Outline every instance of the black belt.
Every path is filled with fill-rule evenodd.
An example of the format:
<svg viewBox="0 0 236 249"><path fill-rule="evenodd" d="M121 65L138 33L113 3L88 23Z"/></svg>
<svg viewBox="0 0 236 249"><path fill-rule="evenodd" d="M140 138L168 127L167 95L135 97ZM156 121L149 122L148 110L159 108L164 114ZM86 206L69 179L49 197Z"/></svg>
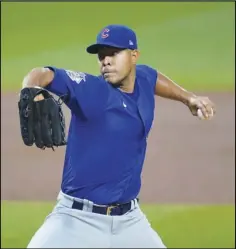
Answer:
<svg viewBox="0 0 236 249"><path fill-rule="evenodd" d="M132 201L129 202L124 204L111 205L107 206L99 206L93 205L92 210L93 213L101 214L106 215L114 216L118 215L122 215L126 213L131 209L132 205ZM73 202L72 209L84 210L83 209L84 204L81 202L79 202L74 200ZM136 199L137 201L139 200L137 199Z"/></svg>

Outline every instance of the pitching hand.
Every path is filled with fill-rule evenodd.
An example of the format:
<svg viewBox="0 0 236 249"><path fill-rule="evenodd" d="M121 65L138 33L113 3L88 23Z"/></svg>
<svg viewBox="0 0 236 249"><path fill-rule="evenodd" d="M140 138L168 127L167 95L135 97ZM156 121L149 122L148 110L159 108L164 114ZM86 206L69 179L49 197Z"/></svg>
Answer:
<svg viewBox="0 0 236 249"><path fill-rule="evenodd" d="M195 96L190 98L187 104L191 112L194 116L198 116L200 119L204 119L208 120L212 118L216 112L215 107L213 103L208 97L199 96Z"/></svg>

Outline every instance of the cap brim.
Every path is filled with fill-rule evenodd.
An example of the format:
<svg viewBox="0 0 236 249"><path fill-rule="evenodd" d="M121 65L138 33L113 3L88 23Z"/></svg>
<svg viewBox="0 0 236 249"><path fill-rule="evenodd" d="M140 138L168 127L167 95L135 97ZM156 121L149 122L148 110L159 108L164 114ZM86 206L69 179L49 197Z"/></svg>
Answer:
<svg viewBox="0 0 236 249"><path fill-rule="evenodd" d="M97 54L99 49L100 48L104 45L98 44L93 44L89 46L88 46L86 50L88 53L93 54Z"/></svg>
<svg viewBox="0 0 236 249"><path fill-rule="evenodd" d="M118 46L117 44L113 44L111 43L107 44L103 43L105 44L93 44L87 47L86 51L91 54L97 54L100 48L107 47L113 47L117 48L126 49L126 48Z"/></svg>

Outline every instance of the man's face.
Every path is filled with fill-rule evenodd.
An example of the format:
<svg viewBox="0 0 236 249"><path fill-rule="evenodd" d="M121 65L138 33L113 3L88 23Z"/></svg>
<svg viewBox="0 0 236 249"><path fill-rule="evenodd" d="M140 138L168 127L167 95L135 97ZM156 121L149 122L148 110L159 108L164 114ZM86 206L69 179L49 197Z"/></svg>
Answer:
<svg viewBox="0 0 236 249"><path fill-rule="evenodd" d="M127 49L123 49L110 47L104 47L99 49L98 54L99 64L100 68L100 72L103 76L106 81L112 84L120 84L122 80L126 78L129 74L136 63L138 55L138 52Z"/></svg>

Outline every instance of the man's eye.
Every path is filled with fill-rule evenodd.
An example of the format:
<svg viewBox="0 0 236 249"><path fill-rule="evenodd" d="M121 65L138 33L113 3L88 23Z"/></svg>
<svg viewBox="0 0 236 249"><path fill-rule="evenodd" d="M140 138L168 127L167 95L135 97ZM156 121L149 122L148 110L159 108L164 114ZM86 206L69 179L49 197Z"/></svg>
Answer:
<svg viewBox="0 0 236 249"><path fill-rule="evenodd" d="M100 61L104 59L106 57L104 55L100 54L98 54L98 58Z"/></svg>
<svg viewBox="0 0 236 249"><path fill-rule="evenodd" d="M113 51L113 55L115 55L119 54L119 51L115 51L114 53Z"/></svg>

